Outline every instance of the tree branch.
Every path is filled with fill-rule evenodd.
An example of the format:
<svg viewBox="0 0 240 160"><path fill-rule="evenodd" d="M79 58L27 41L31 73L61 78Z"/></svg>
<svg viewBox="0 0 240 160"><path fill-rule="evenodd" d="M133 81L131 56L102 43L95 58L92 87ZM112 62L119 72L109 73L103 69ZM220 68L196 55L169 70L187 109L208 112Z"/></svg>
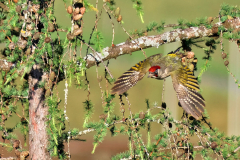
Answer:
<svg viewBox="0 0 240 160"><path fill-rule="evenodd" d="M94 53L99 55L94 57L91 56L95 54L88 55L85 57L87 61L87 67L89 68L95 65L95 60L97 60L99 64L101 61L105 61L114 58L116 58L121 55L127 54L131 54L132 52L139 51L141 48L144 49L152 47L158 47L166 43L169 43L177 41L181 41L187 39L197 38L208 37L215 35L218 35L218 28L219 26L223 26L227 29L239 29L240 27L240 18L236 18L234 19L229 19L222 23L221 22L215 23L211 29L209 29L204 26L196 27L192 27L185 29L177 29L157 35L149 36L144 36L131 41L127 41L116 45L112 47L107 47L103 49L101 53Z"/></svg>

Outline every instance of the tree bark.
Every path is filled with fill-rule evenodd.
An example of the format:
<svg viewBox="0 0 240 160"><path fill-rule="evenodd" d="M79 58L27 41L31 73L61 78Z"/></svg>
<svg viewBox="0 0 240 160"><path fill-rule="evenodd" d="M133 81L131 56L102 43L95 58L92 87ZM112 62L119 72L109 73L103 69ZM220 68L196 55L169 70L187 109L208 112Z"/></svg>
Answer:
<svg viewBox="0 0 240 160"><path fill-rule="evenodd" d="M108 60L114 58L116 59L119 56L126 54L130 54L133 52L152 47L157 47L157 48L161 45L178 41L182 41L182 40L199 38L206 37L210 37L214 35L218 36L218 27L223 25L226 30L231 29L239 31L240 27L240 18L235 18L233 19L229 19L222 23L222 22L215 23L212 28L207 28L204 26L196 27L192 27L184 29L176 29L172 31L162 33L162 34L150 36L145 36L129 41L124 42L113 46L114 47L107 47L103 49L101 53L97 52L88 54L85 58L87 61L87 68L89 68L95 65L97 60L99 64L100 62Z"/></svg>
<svg viewBox="0 0 240 160"><path fill-rule="evenodd" d="M33 160L46 160L51 159L50 154L47 149L48 143L47 127L46 123L47 119L46 117L48 113L48 108L44 103L45 97L44 92L44 88L39 88L39 82L43 81L47 78L46 77L38 65L34 65L31 72L30 72L28 81L29 83L29 151L30 159Z"/></svg>

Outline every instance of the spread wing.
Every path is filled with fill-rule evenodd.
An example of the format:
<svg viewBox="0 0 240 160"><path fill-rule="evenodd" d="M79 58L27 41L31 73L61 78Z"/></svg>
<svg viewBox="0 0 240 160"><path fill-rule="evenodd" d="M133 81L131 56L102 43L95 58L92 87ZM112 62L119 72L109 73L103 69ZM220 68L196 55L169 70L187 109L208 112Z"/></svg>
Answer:
<svg viewBox="0 0 240 160"><path fill-rule="evenodd" d="M205 103L204 99L200 93L198 93L199 89L198 81L196 79L192 72L186 67L184 67L184 69L176 71L177 74L171 74L172 79L175 91L176 91L178 99L182 107L187 113L192 115L195 119L199 119L204 111Z"/></svg>
<svg viewBox="0 0 240 160"><path fill-rule="evenodd" d="M114 84L114 86L111 90L113 91L111 93L113 94L118 93L116 94L121 94L125 92L135 85L136 85L138 81L142 79L148 71L151 66L150 66L149 62L149 58L142 61L141 61L132 67L121 76L118 78Z"/></svg>

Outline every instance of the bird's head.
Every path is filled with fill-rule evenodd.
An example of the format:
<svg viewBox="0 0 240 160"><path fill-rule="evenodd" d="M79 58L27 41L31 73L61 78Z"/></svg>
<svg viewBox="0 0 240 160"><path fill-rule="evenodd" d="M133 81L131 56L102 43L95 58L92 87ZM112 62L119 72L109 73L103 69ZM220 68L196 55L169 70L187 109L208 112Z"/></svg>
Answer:
<svg viewBox="0 0 240 160"><path fill-rule="evenodd" d="M160 66L153 66L149 69L149 73L148 78L159 78L159 72L161 68Z"/></svg>

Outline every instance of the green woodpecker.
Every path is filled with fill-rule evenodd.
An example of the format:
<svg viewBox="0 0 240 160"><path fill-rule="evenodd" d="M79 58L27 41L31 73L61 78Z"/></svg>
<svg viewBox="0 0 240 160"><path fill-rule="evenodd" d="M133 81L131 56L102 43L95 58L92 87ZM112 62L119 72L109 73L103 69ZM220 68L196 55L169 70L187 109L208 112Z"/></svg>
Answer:
<svg viewBox="0 0 240 160"><path fill-rule="evenodd" d="M125 92L135 85L140 80L144 77L147 72L149 73L148 77L157 79L161 80L169 76L173 77L172 78L173 86L177 94L178 99L182 107L187 113L192 115L197 121L201 116L204 111L205 103L204 99L199 92L199 87L198 82L190 69L182 64L182 59L180 55L181 54L177 54L180 49L179 47L176 51L168 53L165 57L160 54L153 55L142 61L141 61L132 67L116 80L112 89L112 94L121 94Z"/></svg>

